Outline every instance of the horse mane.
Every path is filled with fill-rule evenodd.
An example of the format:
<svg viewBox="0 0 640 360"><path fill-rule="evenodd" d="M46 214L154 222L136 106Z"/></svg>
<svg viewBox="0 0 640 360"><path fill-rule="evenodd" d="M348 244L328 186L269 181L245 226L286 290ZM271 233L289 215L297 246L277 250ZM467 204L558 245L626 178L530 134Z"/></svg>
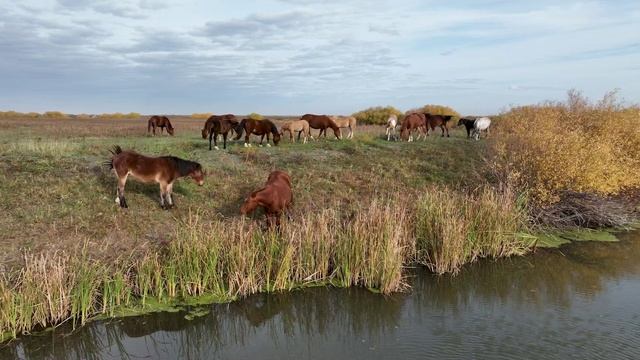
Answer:
<svg viewBox="0 0 640 360"><path fill-rule="evenodd" d="M274 134L279 133L276 125L272 122L270 124L272 134Z"/></svg>
<svg viewBox="0 0 640 360"><path fill-rule="evenodd" d="M181 177L189 175L190 173L194 171L202 168L201 164L193 161L187 160L182 159L174 156L164 156L160 157L172 161Z"/></svg>

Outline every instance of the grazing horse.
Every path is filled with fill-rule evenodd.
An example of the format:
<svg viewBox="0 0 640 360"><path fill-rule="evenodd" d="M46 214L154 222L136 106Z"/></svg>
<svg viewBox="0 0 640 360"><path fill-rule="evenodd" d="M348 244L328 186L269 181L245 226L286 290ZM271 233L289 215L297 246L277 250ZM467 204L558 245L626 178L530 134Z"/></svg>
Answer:
<svg viewBox="0 0 640 360"><path fill-rule="evenodd" d="M424 135L425 139L428 134L428 130L426 126L426 120L424 114L420 113L412 113L407 115L401 125L400 135L402 139L406 139L410 142L413 141L413 130L419 131L416 140L418 140L421 132Z"/></svg>
<svg viewBox="0 0 640 360"><path fill-rule="evenodd" d="M474 129L475 118L464 117L459 119L457 126L459 126L464 125L467 133L467 138L470 138L473 127Z"/></svg>
<svg viewBox="0 0 640 360"><path fill-rule="evenodd" d="M153 115L148 121L148 132L149 134L152 130L155 137L156 132L156 128L159 127L162 135L162 133L165 127L166 127L168 133L172 136L174 135L174 129L168 118L165 116L161 116Z"/></svg>
<svg viewBox="0 0 640 360"><path fill-rule="evenodd" d="M243 216L251 213L259 206L264 209L267 220L267 225L271 228L274 224L279 228L281 215L287 210L293 201L293 197L291 187L291 178L286 172L277 170L271 172L264 187L251 193L246 199L241 207L240 211Z"/></svg>
<svg viewBox="0 0 640 360"><path fill-rule="evenodd" d="M397 115L394 114L390 115L387 121L386 129L387 141L390 141L391 137L391 136L396 137L396 129L398 120Z"/></svg>
<svg viewBox="0 0 640 360"><path fill-rule="evenodd" d="M306 143L309 135L310 135L310 130L309 123L305 120L297 120L291 121L286 123L282 125L280 134L283 138L285 130L288 131L290 135L290 140L295 143L295 139L293 133L296 132L298 133L298 140L300 139L300 135L303 135L303 143Z"/></svg>
<svg viewBox="0 0 640 360"><path fill-rule="evenodd" d="M337 139L341 139L341 133L340 129L336 124L329 116L323 115L306 114L301 117L301 120L306 120L311 128L318 129L320 130L318 138L324 133L326 139L326 129L330 127L333 131ZM313 136L310 137L313 139Z"/></svg>
<svg viewBox="0 0 640 360"><path fill-rule="evenodd" d="M339 128L349 128L349 134L345 137L348 139L352 139L353 137L353 133L356 126L357 121L355 117L349 116L345 117L339 116L332 116L331 118L336 124Z"/></svg>
<svg viewBox="0 0 640 360"><path fill-rule="evenodd" d="M432 131L437 127L440 127L442 131L442 136L443 138L446 131L446 137L450 137L448 129L448 122L452 120L453 116L449 115L433 115L429 113L423 113L426 119L427 129L427 136L430 127Z"/></svg>
<svg viewBox="0 0 640 360"><path fill-rule="evenodd" d="M226 144L229 132L234 129L238 126L238 122L233 114L232 117L223 117L219 119L214 119L211 123L209 134L209 150L212 150L211 144L213 139L214 147L217 150L219 150L217 143L218 134L222 134L223 140L223 149L226 149Z"/></svg>
<svg viewBox="0 0 640 360"><path fill-rule="evenodd" d="M113 157L104 164L114 171L118 179L117 198L114 200L123 208L128 208L124 193L125 184L128 176L130 175L142 182L147 183L155 182L160 184L160 204L163 209L168 209L174 205L171 194L174 181L179 178L189 176L201 186L204 182L205 173L199 163L171 156L153 157L148 157L137 153L133 151L123 151L120 146L114 146L111 152Z"/></svg>
<svg viewBox="0 0 640 360"><path fill-rule="evenodd" d="M481 118L477 118L474 122L474 127L472 132L472 136L477 140L479 140L481 131L485 131L488 136L489 130L489 128L491 124L491 119L487 117L479 117Z"/></svg>
<svg viewBox="0 0 640 360"><path fill-rule="evenodd" d="M222 119L233 120L237 121L236 117L232 114L227 114L223 115L213 115L209 117L206 121L203 129L202 130L202 138L205 139L208 137L214 122L222 120Z"/></svg>
<svg viewBox="0 0 640 360"><path fill-rule="evenodd" d="M275 124L271 121L267 119L260 120L248 119L244 119L237 125L236 129L237 135L236 140L239 140L244 132L246 132L244 146L247 147L251 146L249 143L250 134L261 135L260 145L261 147L266 134L267 140L267 146L271 147L269 143L270 139L270 135L273 135L273 143L277 146L280 140L280 134Z"/></svg>

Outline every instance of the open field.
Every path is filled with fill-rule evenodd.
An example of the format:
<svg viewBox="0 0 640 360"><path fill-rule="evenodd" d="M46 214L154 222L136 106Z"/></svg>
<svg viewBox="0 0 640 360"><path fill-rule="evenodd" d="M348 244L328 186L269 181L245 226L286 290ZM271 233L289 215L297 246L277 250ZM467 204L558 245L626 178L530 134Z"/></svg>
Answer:
<svg viewBox="0 0 640 360"><path fill-rule="evenodd" d="M156 245L170 240L174 234L175 223L184 219L191 212L199 212L205 219L239 217L239 207L245 196L264 182L268 173L275 168L288 171L292 174L295 200L294 212L301 213L337 206L357 208L361 202L396 193L414 194L433 184L446 184L454 188L475 187L482 181L481 162L483 143L468 141L456 130L449 139L432 136L428 140L414 143L387 142L383 137L383 127L359 126L354 141L327 139L303 145L284 140L279 147L243 149L240 142L231 144L226 151L209 151L207 142L199 136L203 120L172 118L177 136L146 136L146 118L129 120L2 120L0 135L0 191L3 195L0 242L4 250L0 263L10 266L19 263L24 249L32 252L68 250L85 246L89 252L98 257L113 257L132 249ZM202 189L187 179L178 180L174 191L177 206L171 211L162 211L158 206L159 190L157 185L145 185L130 180L125 187L130 208L122 212L114 203L116 183L115 177L101 165L109 156L108 149L115 144L147 154L173 155L201 162L209 174Z"/></svg>

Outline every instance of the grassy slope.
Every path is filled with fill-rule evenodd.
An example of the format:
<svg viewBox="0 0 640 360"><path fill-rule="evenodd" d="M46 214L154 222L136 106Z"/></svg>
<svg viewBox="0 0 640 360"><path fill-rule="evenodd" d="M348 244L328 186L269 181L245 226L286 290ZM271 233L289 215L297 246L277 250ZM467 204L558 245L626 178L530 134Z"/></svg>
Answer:
<svg viewBox="0 0 640 360"><path fill-rule="evenodd" d="M329 139L307 144L291 144L287 139L278 147L245 149L238 143L232 143L227 150L209 151L207 142L200 138L199 130L204 120L173 118L177 137L146 137L146 119L126 120L0 120L0 191L4 198L0 205L3 215L0 219L0 245L5 251L0 256L0 264L16 265L24 248L37 252L79 248L84 245L92 255L104 258L114 257L133 249L152 245L172 239L176 222L186 218L190 211L199 211L205 218L238 216L238 209L245 196L263 183L271 169L282 169L292 173L296 212L306 212L331 206L357 204L360 200L398 191L415 192L430 184L449 184L455 187L474 186L482 177L478 172L483 144L466 140L462 132L455 131L452 138L431 137L424 141L409 143L386 142L382 127L364 126L358 128L354 141ZM115 205L115 177L100 165L109 157L107 149L115 144L151 155L172 155L200 161L209 172L205 187L199 188L191 180L180 179L174 189L177 207L171 211L161 211L158 205L158 187L130 181L126 189L129 210L121 211Z"/></svg>

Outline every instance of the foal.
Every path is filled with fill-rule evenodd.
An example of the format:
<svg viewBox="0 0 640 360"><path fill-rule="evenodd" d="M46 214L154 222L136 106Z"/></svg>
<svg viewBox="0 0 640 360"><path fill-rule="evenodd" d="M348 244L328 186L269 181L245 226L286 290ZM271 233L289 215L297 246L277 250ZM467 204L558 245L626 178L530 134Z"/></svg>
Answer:
<svg viewBox="0 0 640 360"><path fill-rule="evenodd" d="M339 128L349 128L349 133L346 137L346 139L352 139L353 137L354 130L356 126L357 121L355 117L349 116L344 117L340 116L332 116L331 118Z"/></svg>
<svg viewBox="0 0 640 360"><path fill-rule="evenodd" d="M449 115L433 115L429 113L423 113L426 119L427 133L428 136L429 126L433 132L436 127L440 127L442 131L442 137L444 137L446 131L446 136L450 138L448 126L448 122L452 120L453 116Z"/></svg>
<svg viewBox="0 0 640 360"><path fill-rule="evenodd" d="M298 133L298 141L303 134L303 142L305 145L310 134L310 130L309 123L305 120L296 120L292 121L286 123L282 125L280 134L283 138L285 131L288 131L290 135L290 140L295 143L295 139L293 133L296 132Z"/></svg>
<svg viewBox="0 0 640 360"><path fill-rule="evenodd" d="M204 182L204 178L205 174L200 164L196 162L181 159L173 156L151 157L144 156L132 151L123 151L120 146L116 146L110 151L113 157L104 164L111 168L118 178L117 198L115 200L123 209L128 207L124 194L124 190L127 178L130 175L142 182L147 183L155 182L160 184L160 204L163 209L168 209L174 205L172 197L172 189L174 181L178 178L188 176L192 178L198 185L202 186Z"/></svg>
<svg viewBox="0 0 640 360"><path fill-rule="evenodd" d="M246 199L241 207L240 211L243 216L252 213L258 207L262 207L265 211L268 228L274 225L279 229L281 216L289 207L293 200L291 185L291 178L286 172L277 170L271 172L264 187L251 193Z"/></svg>
<svg viewBox="0 0 640 360"><path fill-rule="evenodd" d="M396 129L398 120L397 115L394 114L390 115L387 121L386 129L387 141L391 141L390 140L392 136L396 139Z"/></svg>
<svg viewBox="0 0 640 360"><path fill-rule="evenodd" d="M161 135L164 129L166 126L167 133L173 136L174 134L174 129L169 119L165 116L161 116L153 115L148 121L148 132L149 134L152 130L155 137L157 127L160 128Z"/></svg>

